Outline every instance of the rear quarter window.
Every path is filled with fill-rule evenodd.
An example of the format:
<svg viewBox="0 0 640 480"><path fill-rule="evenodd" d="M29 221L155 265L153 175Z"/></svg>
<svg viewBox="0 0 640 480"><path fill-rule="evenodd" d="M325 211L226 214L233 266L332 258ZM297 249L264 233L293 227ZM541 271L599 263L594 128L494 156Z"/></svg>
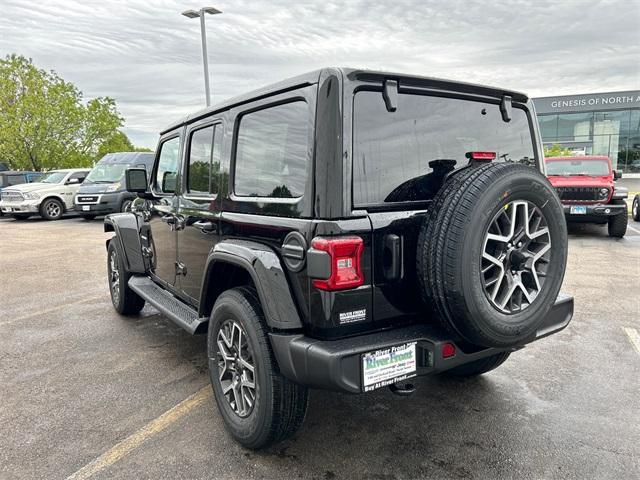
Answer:
<svg viewBox="0 0 640 480"><path fill-rule="evenodd" d="M305 188L310 157L308 107L305 101L295 101L244 114L240 119L237 134L234 180L234 194L241 197L297 198L302 196Z"/></svg>
<svg viewBox="0 0 640 480"><path fill-rule="evenodd" d="M503 121L498 105L455 98L408 94L399 94L396 112L387 111L381 92L361 91L354 96L353 205L376 205L388 203L428 200L432 199L440 188L445 174L468 163L465 153L475 151L491 151L497 154L495 162L512 162L536 165L530 120L526 112L519 108L513 108L511 122Z"/></svg>

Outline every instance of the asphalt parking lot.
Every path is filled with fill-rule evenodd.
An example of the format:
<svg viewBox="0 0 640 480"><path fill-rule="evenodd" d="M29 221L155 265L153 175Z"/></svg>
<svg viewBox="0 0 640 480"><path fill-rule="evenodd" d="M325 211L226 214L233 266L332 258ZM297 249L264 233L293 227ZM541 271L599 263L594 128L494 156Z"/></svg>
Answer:
<svg viewBox="0 0 640 480"><path fill-rule="evenodd" d="M568 269L563 290L575 296L576 309L573 321L565 331L514 354L501 368L483 377L464 381L439 377L418 379L418 392L404 399L385 389L357 397L313 390L306 422L296 438L264 452L247 451L234 443L226 433L211 396L207 374L204 336L191 337L147 306L138 318L119 317L111 307L106 281L106 259L101 221L87 222L74 217L51 223L40 220L15 221L6 217L0 219L0 469L1 479L24 478L310 478L322 479L347 478L523 478L640 478L640 223L631 222L627 238L611 240L603 227L583 226L571 229Z"/></svg>

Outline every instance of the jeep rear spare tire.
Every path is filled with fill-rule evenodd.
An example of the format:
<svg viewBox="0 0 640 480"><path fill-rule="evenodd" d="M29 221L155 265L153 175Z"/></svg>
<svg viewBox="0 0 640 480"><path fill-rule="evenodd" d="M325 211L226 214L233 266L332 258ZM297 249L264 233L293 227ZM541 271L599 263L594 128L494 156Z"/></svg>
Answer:
<svg viewBox="0 0 640 480"><path fill-rule="evenodd" d="M534 335L556 300L564 275L567 253L566 223L559 199L547 179L534 168L519 164L502 163L474 165L457 172L448 179L436 196L420 231L417 256L419 281L425 301L433 305L442 324L468 342L485 347L508 347L520 344Z"/></svg>

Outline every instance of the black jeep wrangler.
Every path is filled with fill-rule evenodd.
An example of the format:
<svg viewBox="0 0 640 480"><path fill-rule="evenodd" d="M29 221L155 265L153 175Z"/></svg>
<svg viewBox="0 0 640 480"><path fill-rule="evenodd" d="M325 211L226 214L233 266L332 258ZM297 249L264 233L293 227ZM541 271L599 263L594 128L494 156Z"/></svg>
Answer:
<svg viewBox="0 0 640 480"><path fill-rule="evenodd" d="M562 205L545 176L541 145L532 103L524 94L472 84L379 72L329 68L296 77L186 117L162 132L150 181L144 169L128 169L126 176L127 189L138 194L131 213L111 214L105 220L105 231L116 233L107 243L109 284L113 305L120 314L136 314L148 302L189 333L207 333L210 376L218 408L231 435L248 448L260 448L291 436L303 422L310 387L358 394L387 386L400 395L412 392L411 377L443 372L465 376L481 374L501 365L513 351L566 327L573 313L573 298L559 295L566 265L567 237Z"/></svg>

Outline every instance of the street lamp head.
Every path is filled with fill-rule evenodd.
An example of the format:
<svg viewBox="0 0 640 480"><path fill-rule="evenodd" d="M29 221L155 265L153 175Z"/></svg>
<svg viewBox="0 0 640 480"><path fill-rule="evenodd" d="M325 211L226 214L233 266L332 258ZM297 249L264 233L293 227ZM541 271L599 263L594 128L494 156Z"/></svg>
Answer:
<svg viewBox="0 0 640 480"><path fill-rule="evenodd" d="M182 15L187 17L190 18L197 18L201 15L200 14L198 11L192 10L187 10L183 12L182 11Z"/></svg>
<svg viewBox="0 0 640 480"><path fill-rule="evenodd" d="M203 12L205 12L213 15L222 13L223 12L213 7L204 7L200 10Z"/></svg>

